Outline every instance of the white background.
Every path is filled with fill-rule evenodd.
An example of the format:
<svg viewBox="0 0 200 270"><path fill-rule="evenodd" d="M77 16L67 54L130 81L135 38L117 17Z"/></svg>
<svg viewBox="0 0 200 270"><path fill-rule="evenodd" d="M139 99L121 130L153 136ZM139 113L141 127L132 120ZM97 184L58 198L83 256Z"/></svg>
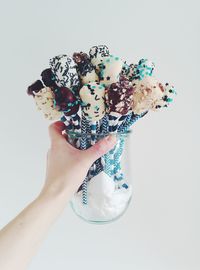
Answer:
<svg viewBox="0 0 200 270"><path fill-rule="evenodd" d="M79 269L140 270L200 270L199 247L200 239L199 194L200 186L199 139L200 135L199 122L199 103L200 97L199 80L200 40L199 33L200 27L199 12L200 6L198 0L148 1L117 1L87 1L50 1L1 1L0 16L1 37L0 64L1 111L0 156L0 226L2 227L37 196L43 184L46 164L46 153L49 146L48 129L49 124L36 109L32 98L26 95L26 87L38 78L42 70L48 67L49 58L62 53L71 54L75 51L88 51L91 46L105 43L112 52L130 62L136 62L139 58L146 57L154 61L156 65L156 75L162 82L169 81L176 86L178 93L176 100L170 108L158 113L151 113L135 125L131 147L131 163L133 168L134 198L130 207L125 216L113 224L101 226L90 225L78 219L68 205L59 220L52 228L46 240L30 266L31 270Z"/></svg>

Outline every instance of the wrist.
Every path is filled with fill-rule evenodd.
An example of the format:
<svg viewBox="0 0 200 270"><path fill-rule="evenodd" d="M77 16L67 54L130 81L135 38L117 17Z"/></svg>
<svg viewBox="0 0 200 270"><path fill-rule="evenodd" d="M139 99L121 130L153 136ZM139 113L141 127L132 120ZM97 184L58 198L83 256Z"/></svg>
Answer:
<svg viewBox="0 0 200 270"><path fill-rule="evenodd" d="M38 196L38 199L44 201L44 200L50 202L48 201L56 202L67 203L71 198L71 193L68 187L64 186L63 187L58 179L58 184L54 182L57 182L55 181L49 185L45 184L45 185Z"/></svg>

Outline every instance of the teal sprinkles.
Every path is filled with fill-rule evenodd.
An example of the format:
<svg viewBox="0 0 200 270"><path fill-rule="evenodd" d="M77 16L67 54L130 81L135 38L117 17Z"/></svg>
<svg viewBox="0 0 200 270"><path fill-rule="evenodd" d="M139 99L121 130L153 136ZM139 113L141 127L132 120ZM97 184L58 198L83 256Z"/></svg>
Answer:
<svg viewBox="0 0 200 270"><path fill-rule="evenodd" d="M141 80L146 76L151 76L153 75L154 67L155 69L155 64L147 59L140 59L137 65L130 65L130 70L128 76L131 81L134 80Z"/></svg>

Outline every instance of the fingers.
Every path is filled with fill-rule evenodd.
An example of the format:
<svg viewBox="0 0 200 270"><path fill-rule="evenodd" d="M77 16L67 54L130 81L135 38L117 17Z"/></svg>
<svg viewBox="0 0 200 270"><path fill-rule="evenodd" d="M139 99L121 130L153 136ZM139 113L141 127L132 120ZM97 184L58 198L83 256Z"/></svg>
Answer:
<svg viewBox="0 0 200 270"><path fill-rule="evenodd" d="M101 140L94 145L88 149L84 151L84 155L85 159L87 159L92 163L96 160L102 156L114 147L117 141L117 139L115 135L110 135L105 138Z"/></svg>
<svg viewBox="0 0 200 270"><path fill-rule="evenodd" d="M61 121L57 121L53 123L49 126L49 133L50 139L52 144L61 141L65 140L65 139L62 134L62 132L65 128L65 124Z"/></svg>
<svg viewBox="0 0 200 270"><path fill-rule="evenodd" d="M69 147L67 148L70 149L74 151L77 150L77 149L72 146L68 141L68 134L66 133L62 133L62 131L64 131L66 127L64 123L61 121L57 121L53 123L49 126L49 134L52 146L54 145L58 146L59 144L64 142L65 147Z"/></svg>
<svg viewBox="0 0 200 270"><path fill-rule="evenodd" d="M67 134L62 134L62 131L65 130L65 125L62 121L58 121L53 123L49 126L49 134L51 142L52 145L56 145L60 143L61 142L65 142L65 146L66 145L72 149L82 152L83 158L86 161L92 163L96 160L102 156L114 147L117 141L117 140L116 136L112 135L110 135L101 140L94 145L88 149L83 151L77 149L73 147L68 143L67 142Z"/></svg>

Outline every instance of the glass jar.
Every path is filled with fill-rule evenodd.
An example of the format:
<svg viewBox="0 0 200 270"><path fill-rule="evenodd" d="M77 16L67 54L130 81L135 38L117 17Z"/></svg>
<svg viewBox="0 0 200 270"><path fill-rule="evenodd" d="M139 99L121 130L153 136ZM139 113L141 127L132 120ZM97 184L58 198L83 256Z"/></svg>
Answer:
<svg viewBox="0 0 200 270"><path fill-rule="evenodd" d="M72 208L77 215L82 219L90 223L101 224L109 223L121 217L127 209L132 197L132 186L130 182L131 178L130 174L129 144L130 131L115 133L118 141L113 149L112 149L106 154L94 162L90 168L83 183L75 194L70 202ZM81 148L81 145L85 145L90 146L99 140L112 133L103 134L105 133L86 133L86 134L68 131L68 136L69 142L77 148Z"/></svg>

